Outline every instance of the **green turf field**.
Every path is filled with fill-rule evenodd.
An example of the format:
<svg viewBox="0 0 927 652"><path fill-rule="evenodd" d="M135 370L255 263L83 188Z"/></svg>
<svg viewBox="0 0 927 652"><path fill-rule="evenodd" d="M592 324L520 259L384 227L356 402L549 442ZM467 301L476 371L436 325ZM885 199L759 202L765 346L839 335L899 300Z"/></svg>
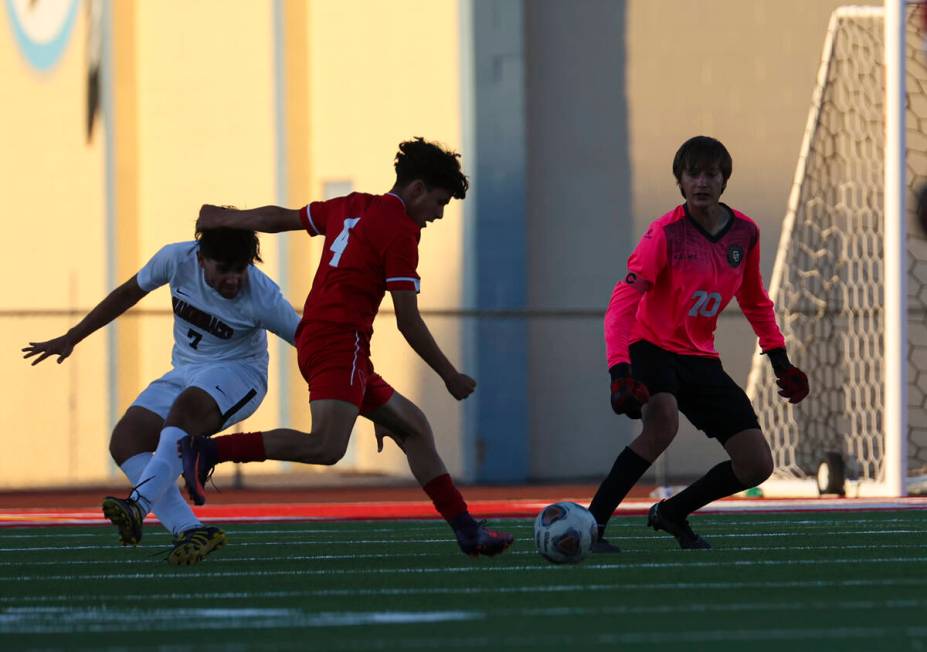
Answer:
<svg viewBox="0 0 927 652"><path fill-rule="evenodd" d="M755 514L694 517L692 524L716 547L710 551L679 551L672 540L644 528L644 516L615 518L608 534L625 550L620 556L595 557L578 566L558 568L534 553L529 520L498 521L493 524L510 529L519 540L501 558L472 560L459 554L443 521L389 521L232 524L225 527L231 543L196 567L173 568L162 560L169 538L156 526L149 527L142 547L124 549L114 545L115 531L104 527L0 529L0 649L265 650L554 650L606 649L611 650L927 650L927 511L890 512Z"/></svg>

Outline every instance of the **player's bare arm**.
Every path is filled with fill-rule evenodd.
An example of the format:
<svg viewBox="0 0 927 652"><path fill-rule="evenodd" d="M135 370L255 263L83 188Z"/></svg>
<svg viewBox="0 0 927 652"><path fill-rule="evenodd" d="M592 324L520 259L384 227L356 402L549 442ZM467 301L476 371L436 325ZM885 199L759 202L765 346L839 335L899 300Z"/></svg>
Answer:
<svg viewBox="0 0 927 652"><path fill-rule="evenodd" d="M417 294L413 291L391 291L398 328L400 332L415 352L443 379L450 394L460 401L470 395L476 389L476 381L470 377L457 371L457 370L440 349L420 315L417 303Z"/></svg>
<svg viewBox="0 0 927 652"><path fill-rule="evenodd" d="M231 228L269 233L302 230L303 226L299 216L299 210L270 205L251 209L240 210L233 208L206 204L201 207L196 226L197 230L202 230L220 228Z"/></svg>
<svg viewBox="0 0 927 652"><path fill-rule="evenodd" d="M62 363L71 353L77 344L95 331L111 322L137 303L147 292L139 287L136 275L115 289L96 306L77 324L62 336L43 342L29 342L29 346L22 348L25 359L38 356L32 363L33 367L52 355L58 355L57 363Z"/></svg>

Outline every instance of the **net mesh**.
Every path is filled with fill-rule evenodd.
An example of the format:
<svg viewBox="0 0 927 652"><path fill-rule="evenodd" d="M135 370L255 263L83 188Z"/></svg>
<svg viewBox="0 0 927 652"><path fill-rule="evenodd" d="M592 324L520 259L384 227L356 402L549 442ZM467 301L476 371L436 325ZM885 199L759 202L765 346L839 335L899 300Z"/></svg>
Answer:
<svg viewBox="0 0 927 652"><path fill-rule="evenodd" d="M771 444L776 465L775 479L805 479L814 476L819 461L829 452L840 452L847 464L848 477L865 481L881 481L884 473L883 399L883 183L884 131L883 18L876 14L855 15L839 12L824 84L820 90L818 119L811 136L790 238L779 245L785 250L775 302L777 314L792 360L808 374L813 395L796 407L777 396L774 376L765 357L755 356L750 388L762 427ZM927 59L918 30L919 17L910 9L907 24L906 82L907 86L907 127L909 348L908 475L927 474L927 327L923 305L927 304L927 242L913 218L914 191L927 181Z"/></svg>

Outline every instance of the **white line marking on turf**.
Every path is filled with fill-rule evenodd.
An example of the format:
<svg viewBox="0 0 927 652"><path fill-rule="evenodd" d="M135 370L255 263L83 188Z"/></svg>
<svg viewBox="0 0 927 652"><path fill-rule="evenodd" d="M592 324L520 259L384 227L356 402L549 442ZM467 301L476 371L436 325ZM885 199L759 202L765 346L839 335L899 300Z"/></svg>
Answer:
<svg viewBox="0 0 927 652"><path fill-rule="evenodd" d="M390 559L446 557L447 551L423 552L399 552L387 553L296 555L274 556L235 556L226 550L221 557L210 557L210 565L221 563L305 561L342 561L372 559ZM809 546L781 546L727 547L715 550L719 552L813 551L861 550L877 551L889 549L908 549L921 550L924 546L919 543L904 544ZM106 565L128 565L161 566L164 560L156 558L137 559L108 558L87 560L34 560L0 561L0 567L31 567ZM681 554L674 548L667 550L655 550L651 548L632 548L622 547L622 553L641 553L674 555ZM536 552L532 550L512 550L506 553L507 557L518 556L536 556ZM250 545L235 542L236 548Z"/></svg>
<svg viewBox="0 0 927 652"><path fill-rule="evenodd" d="M290 591L254 591L198 592L196 598L202 600L240 600L335 597L345 598L430 595L473 595L503 593L508 594L531 594L577 592L630 591L707 591L750 589L860 589L914 587L927 586L927 579L898 578L881 580L802 580L780 581L631 583L622 582L599 584L557 584L514 586L393 588L367 589L325 589ZM16 596L0 596L0 603L14 603L22 606L29 603L44 603L88 601L111 602L159 602L190 599L191 594L187 592L148 594L102 594L96 593L80 594L71 592L67 594Z"/></svg>
<svg viewBox="0 0 927 652"><path fill-rule="evenodd" d="M312 627L343 627L391 624L416 624L471 620L485 617L484 612L456 610L436 611L318 612L307 612L298 609L210 608L139 610L135 609L50 607L13 607L0 610L0 632L22 634L80 633L85 632L99 633L116 632L301 628Z"/></svg>
<svg viewBox="0 0 927 652"><path fill-rule="evenodd" d="M705 643L726 643L733 639L739 642L799 641L883 639L887 641L902 641L906 639L916 646L910 649L922 649L918 641L911 640L927 637L927 628L919 626L899 626L895 627L838 627L832 628L707 630L691 631L673 631L658 633L651 631L598 634L560 634L549 632L542 634L528 635L413 638L392 638L380 640L340 638L329 645L331 650L401 650L424 649L430 650L494 648L507 650L517 648L570 649L594 648L602 645L624 650L619 646L642 645L652 650L654 644L667 643L679 645ZM714 649L703 646L694 649ZM801 649L821 649L817 647ZM775 649L768 646L763 649Z"/></svg>
<svg viewBox="0 0 927 652"><path fill-rule="evenodd" d="M645 568L650 569L764 566L814 566L860 564L927 564L927 557L891 557L887 558L810 559L798 560L723 560L707 562L658 562L636 563L625 561L615 564L589 564L567 567L551 565L532 565L528 566L475 564L471 566L414 568L322 569L315 570L299 569L272 571L236 571L216 572L207 568L194 567L182 574L171 574L172 581L191 580L199 582L204 576L211 577L335 576L366 575L471 573L510 572L514 571L533 572L575 572L608 570L613 571L627 571ZM131 580L165 578L164 572L136 573L102 573L75 575L23 576L0 577L0 582L116 580Z"/></svg>
<svg viewBox="0 0 927 652"><path fill-rule="evenodd" d="M449 537L402 539L398 538L376 539L336 539L286 540L285 543L289 545L325 546L342 545L428 544L454 541ZM924 529L881 529L877 530L832 530L824 532L819 531L813 532L817 536L853 536L857 535L888 536L907 534L924 534ZM733 533L715 532L705 535L711 538L767 538L808 537L808 532L796 531L794 532L741 532ZM114 546L100 545L86 545L82 546L48 546L0 547L0 552L18 552L68 550L98 550L109 549ZM627 541L638 540L649 541L666 538L664 534L655 533L647 535L615 537L619 541ZM236 541L235 544L242 546L279 546L281 541ZM135 546L140 549L151 549L164 547L151 544ZM234 533L226 532L229 537L238 536Z"/></svg>
<svg viewBox="0 0 927 652"><path fill-rule="evenodd" d="M488 617L485 612L473 610L433 611L309 612L298 609L236 608L174 609L156 609L152 610L72 607L14 607L0 611L0 630L9 633L55 633L207 630L268 629L319 627L345 627L390 624L415 624L482 619ZM756 611L870 610L883 608L895 610L917 608L924 604L919 600L884 600L822 601L731 603L692 603L672 605L635 605L598 607L506 608L493 611L493 617L567 617L605 615L632 615ZM624 633L619 635L624 642L669 642L682 636L687 639L694 636L701 641L715 640L715 632L651 632L645 633ZM812 631L828 633L825 637L841 638L846 631L868 631L873 628L819 628ZM790 639L793 632L776 630ZM752 638L742 634L736 638Z"/></svg>
<svg viewBox="0 0 927 652"><path fill-rule="evenodd" d="M299 536L308 534L331 535L354 533L379 533L419 531L424 532L445 531L447 526L442 521L401 519L392 527L362 528L344 528L345 523L368 522L372 521L329 521L331 527L317 528L318 522L313 521L313 528L270 529L244 526L240 524L232 526L223 526L227 534L242 536L286 535ZM926 519L911 518L861 519L800 519L740 520L732 517L724 520L696 515L692 521L699 526L738 528L753 526L775 528L785 526L805 526L802 531L842 525L853 526L896 524L919 525L925 523ZM0 541L8 539L38 539L95 538L101 536L103 528L99 527L97 532L68 532L66 527L56 528L49 526L36 533L11 533L0 530ZM613 530L617 528L640 529L645 517L619 516L611 520L608 527ZM528 519L493 519L493 521L505 521L505 528L531 530L534 526ZM167 537L166 533L160 531L155 533L154 537ZM222 519L214 519L210 522L223 525ZM415 527L409 528L408 523L417 523ZM889 533L893 531L882 530Z"/></svg>

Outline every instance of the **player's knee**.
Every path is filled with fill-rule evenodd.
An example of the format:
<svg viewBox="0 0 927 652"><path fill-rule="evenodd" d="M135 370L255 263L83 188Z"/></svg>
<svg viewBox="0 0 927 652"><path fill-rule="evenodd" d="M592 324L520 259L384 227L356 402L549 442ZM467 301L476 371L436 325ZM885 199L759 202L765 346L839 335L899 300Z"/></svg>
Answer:
<svg viewBox="0 0 927 652"><path fill-rule="evenodd" d="M434 439L433 432L427 419L423 413L419 411L410 418L405 433L406 437L423 442L433 442Z"/></svg>
<svg viewBox="0 0 927 652"><path fill-rule="evenodd" d="M774 469L774 465L770 454L758 455L754 458L740 465L734 470L738 480L747 487L757 486L767 480L771 475Z"/></svg>
<svg viewBox="0 0 927 652"><path fill-rule="evenodd" d="M329 442L325 442L319 447L313 446L311 441L307 441L307 445L302 449L300 457L300 461L304 463L332 466L338 463L345 455L347 451L348 441Z"/></svg>
<svg viewBox="0 0 927 652"><path fill-rule="evenodd" d="M647 410L645 418L645 428L667 434L670 438L674 437L678 429L679 422L678 411L674 404L664 402L662 403L656 403L647 406Z"/></svg>
<svg viewBox="0 0 927 652"><path fill-rule="evenodd" d="M114 462L118 465L121 465L127 458L124 445L116 439L115 430L109 442L109 453Z"/></svg>
<svg viewBox="0 0 927 652"><path fill-rule="evenodd" d="M109 452L111 457L116 464L120 465L130 457L140 451L134 450L138 447L133 440L131 433L124 425L122 418L113 429L109 443Z"/></svg>
<svg viewBox="0 0 927 652"><path fill-rule="evenodd" d="M346 453L346 447L345 449L333 450L324 450L318 459L317 464L328 466L334 466L343 458Z"/></svg>
<svg viewBox="0 0 927 652"><path fill-rule="evenodd" d="M220 418L218 407L213 399L200 388L188 388L181 393L174 402L166 419L165 425L178 427L195 436L209 434L218 430Z"/></svg>

